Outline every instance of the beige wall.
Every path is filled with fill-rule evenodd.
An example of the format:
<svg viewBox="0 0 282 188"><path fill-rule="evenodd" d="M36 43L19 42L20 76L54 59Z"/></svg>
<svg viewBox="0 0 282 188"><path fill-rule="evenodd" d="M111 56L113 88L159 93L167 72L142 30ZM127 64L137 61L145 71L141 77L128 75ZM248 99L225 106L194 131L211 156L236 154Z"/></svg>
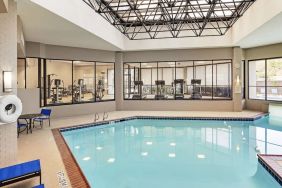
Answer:
<svg viewBox="0 0 282 188"><path fill-rule="evenodd" d="M95 61L114 62L115 60L115 52L110 51L98 50L94 50L82 48L69 47L50 45L31 42L26 42L26 56L29 57L37 57L55 59L75 60L88 61Z"/></svg>
<svg viewBox="0 0 282 188"><path fill-rule="evenodd" d="M2 71L13 71L13 92L8 94L17 94L16 85L17 77L17 16L16 3L13 1L9 1L9 9L8 13L1 13L0 16L0 76L0 95L6 95L2 91L2 82L3 80L2 75ZM17 139L16 122L11 124L0 125L0 168L7 165L14 163L16 161L17 149Z"/></svg>
<svg viewBox="0 0 282 188"><path fill-rule="evenodd" d="M7 13L8 11L8 0L0 0L0 13Z"/></svg>
<svg viewBox="0 0 282 188"><path fill-rule="evenodd" d="M84 61L92 61L111 62L115 62L115 52L96 50L77 48L58 46L48 45L30 42L26 42L26 53L27 57L37 57L55 59L60 59ZM117 110L116 109L116 104L113 100L109 102L90 103L84 104L66 105L50 107L53 111L52 114L52 118L76 115L89 114L98 112L113 111ZM18 95L23 102L24 106L23 113L36 113L40 111L39 98L39 89L35 88L31 89L19 89ZM47 67L47 73L51 73L59 75L59 76L53 78L59 78L64 80L65 87L71 84L72 79L71 78L71 64L62 60L58 60L60 61L56 61ZM81 68L75 67L74 72L74 79L81 77L86 68L79 67ZM109 66L97 66L97 71L103 71ZM35 76L33 80L38 80ZM29 101L33 98L32 102ZM56 62L58 63L56 66Z"/></svg>
<svg viewBox="0 0 282 188"><path fill-rule="evenodd" d="M232 59L233 52L233 48L211 48L209 49L199 49L177 50L147 51L125 52L123 54L123 61L126 62L136 62L155 61L167 61L188 60L200 60L221 59Z"/></svg>
<svg viewBox="0 0 282 188"><path fill-rule="evenodd" d="M278 57L282 57L282 43L278 44L271 45L258 47L255 48L245 49L245 58L246 62L249 60L256 59L269 58ZM248 99L248 96L246 95L246 108L252 110L256 110L266 112L268 112L268 106L270 102L269 101L257 100L252 100ZM246 63L246 65L245 69L248 76L248 63ZM248 77L246 77L246 81L245 85L248 86ZM248 93L248 87L246 87L246 94L249 94Z"/></svg>

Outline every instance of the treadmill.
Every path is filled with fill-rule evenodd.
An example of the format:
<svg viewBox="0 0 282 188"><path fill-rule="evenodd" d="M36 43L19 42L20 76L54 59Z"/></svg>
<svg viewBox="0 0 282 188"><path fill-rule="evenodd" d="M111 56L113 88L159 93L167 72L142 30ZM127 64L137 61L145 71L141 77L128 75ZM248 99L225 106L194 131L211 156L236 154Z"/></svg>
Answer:
<svg viewBox="0 0 282 188"><path fill-rule="evenodd" d="M191 83L193 89L191 97L191 99L197 100L202 99L201 86L201 79L193 79L192 78ZM199 90L197 89L198 87L199 89Z"/></svg>
<svg viewBox="0 0 282 188"><path fill-rule="evenodd" d="M174 79L175 91L175 99L184 99L184 97L185 83L184 79L176 79L175 81Z"/></svg>
<svg viewBox="0 0 282 188"><path fill-rule="evenodd" d="M166 99L165 95L163 94L163 90L165 85L165 81L163 80L157 80L156 79L155 84L157 87L157 94L155 95L155 99L157 100L161 100Z"/></svg>

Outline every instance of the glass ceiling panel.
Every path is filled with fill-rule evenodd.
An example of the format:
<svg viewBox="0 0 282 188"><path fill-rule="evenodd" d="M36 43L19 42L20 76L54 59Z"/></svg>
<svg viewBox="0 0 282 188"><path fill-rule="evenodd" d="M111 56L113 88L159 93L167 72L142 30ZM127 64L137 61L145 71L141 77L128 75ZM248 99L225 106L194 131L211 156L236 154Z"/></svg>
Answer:
<svg viewBox="0 0 282 188"><path fill-rule="evenodd" d="M189 37L210 36L217 36L224 35L228 30L244 13L256 0L174 0L82 0L113 25L121 32L130 39L146 39L169 38Z"/></svg>

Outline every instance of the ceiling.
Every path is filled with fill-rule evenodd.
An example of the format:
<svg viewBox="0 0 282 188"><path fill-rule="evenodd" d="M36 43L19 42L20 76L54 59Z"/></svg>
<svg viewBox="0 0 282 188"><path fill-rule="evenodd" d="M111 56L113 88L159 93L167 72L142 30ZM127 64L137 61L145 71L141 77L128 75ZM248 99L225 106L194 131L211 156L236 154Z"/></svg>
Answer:
<svg viewBox="0 0 282 188"><path fill-rule="evenodd" d="M30 41L48 44L66 46L105 50L116 51L120 49L110 43L106 41L78 26L57 15L56 15L28 0L19 0L18 3L18 13L23 23L23 29L26 41Z"/></svg>
<svg viewBox="0 0 282 188"><path fill-rule="evenodd" d="M187 1L179 0L145 0L139 1L135 0L82 0L114 26L127 37L132 40L143 39L170 38L196 37L203 36L220 36L225 34L233 25L256 0L191 0Z"/></svg>
<svg viewBox="0 0 282 188"><path fill-rule="evenodd" d="M243 39L237 44L243 48L248 48L266 45L274 44L278 43L282 43L282 13L279 14L272 19L263 25Z"/></svg>
<svg viewBox="0 0 282 188"><path fill-rule="evenodd" d="M64 46L114 51L127 51L150 50L177 49L206 48L224 47L239 46L243 48L247 48L278 43L282 42L282 5L282 0L273 1L257 0L248 10L224 36L202 37L176 38L147 40L130 40L118 32L115 27L102 18L100 18L103 21L96 21L92 19L99 18L98 13L91 18L87 13L88 17L83 17L82 21L85 20L85 24L94 29L99 30L100 34L92 31L76 24L71 19L67 19L60 15L54 13L47 8L39 5L29 0L18 1L18 13L23 23L23 28L26 41L39 42L39 43ZM52 1L54 4L63 2L67 3L75 1L84 5L86 10L92 13L95 12L81 0L54 0L35 0L38 2L43 2L47 3ZM82 17L82 15L78 15L71 10L66 9L73 17ZM231 41L235 33L240 36L238 40ZM111 41L116 38L120 41L120 45ZM107 32L112 28L118 35ZM266 15L270 15L268 21L262 20ZM253 27L251 23L255 22L260 27ZM62 3L57 10L61 10L60 7L65 7ZM233 31L234 27L238 28L238 32ZM217 0L223 2L233 0ZM247 32L242 32L243 28ZM114 3L119 0L113 0ZM207 0L198 0L202 2ZM259 11L256 8L261 7ZM77 12L81 12L79 8ZM277 10L272 10L276 7ZM280 11L280 14L275 13ZM121 36L122 38L117 38Z"/></svg>

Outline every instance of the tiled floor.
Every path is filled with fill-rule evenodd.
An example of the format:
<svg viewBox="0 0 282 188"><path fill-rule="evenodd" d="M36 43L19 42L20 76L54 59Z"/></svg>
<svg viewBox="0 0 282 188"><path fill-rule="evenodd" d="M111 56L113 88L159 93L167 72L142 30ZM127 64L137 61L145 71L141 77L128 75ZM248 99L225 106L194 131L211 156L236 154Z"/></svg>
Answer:
<svg viewBox="0 0 282 188"><path fill-rule="evenodd" d="M51 127L48 127L47 122L43 129L39 128L40 127L33 129L33 134L22 133L18 140L18 162L22 162L37 159L41 160L43 182L47 188L53 188L60 187L59 182L63 183L62 173L57 174L62 171L66 180L68 187L71 187L58 149L53 136L51 129L89 123L93 122L94 118L94 115L86 115L80 116L69 117L54 119L51 121ZM257 116L260 112L245 111L241 112L190 112L178 111L180 112L156 111L153 112L149 111L117 111L115 112L109 112L109 119L115 119L124 117L137 116L151 116L192 117L252 117ZM13 186L13 188L29 188L34 185L38 184L39 180L34 177L34 180L25 182L18 185Z"/></svg>

